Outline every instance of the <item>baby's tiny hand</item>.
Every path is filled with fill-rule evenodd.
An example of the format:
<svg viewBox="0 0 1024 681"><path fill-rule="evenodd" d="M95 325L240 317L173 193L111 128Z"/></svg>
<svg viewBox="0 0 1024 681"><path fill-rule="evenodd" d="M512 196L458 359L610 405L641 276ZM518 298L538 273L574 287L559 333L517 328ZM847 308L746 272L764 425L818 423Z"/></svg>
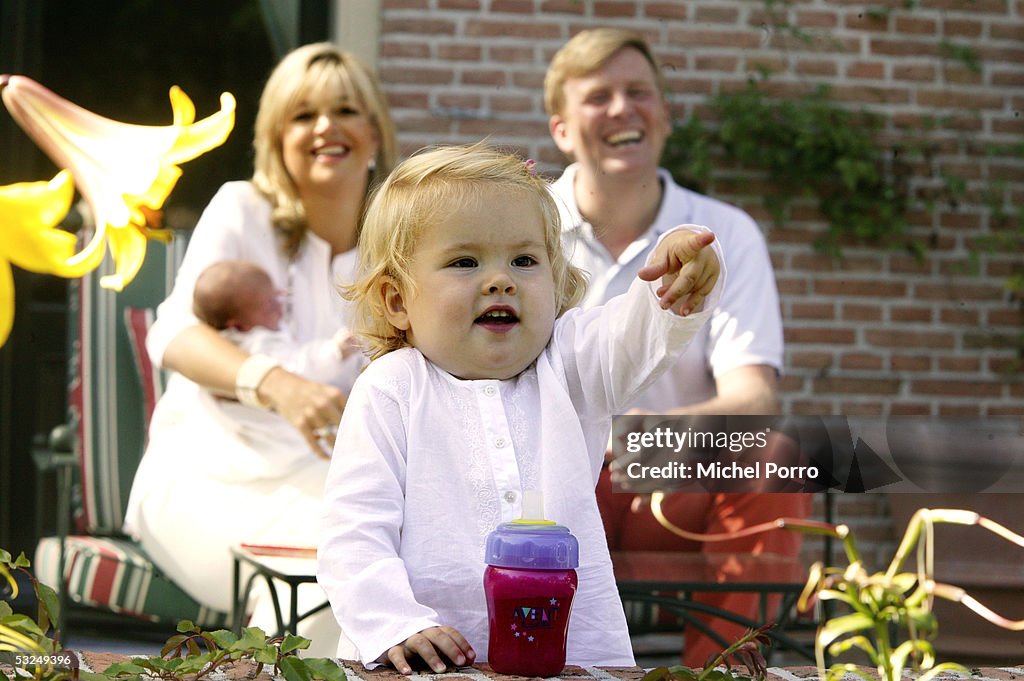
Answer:
<svg viewBox="0 0 1024 681"><path fill-rule="evenodd" d="M407 675L413 673L408 659L419 656L436 673L444 672L447 666L438 653L442 653L445 657L457 666L464 666L473 662L476 656L474 650L460 632L450 626L435 626L412 635L401 644L393 646L386 652L386 658L400 674Z"/></svg>
<svg viewBox="0 0 1024 681"><path fill-rule="evenodd" d="M662 284L656 292L662 309L671 309L678 301L682 301L676 310L679 315L686 316L701 306L705 298L713 289L720 273L720 263L713 249L706 248L716 239L711 232L680 229L668 235L659 243L650 263L638 271L638 276L645 281L652 281L661 276Z"/></svg>

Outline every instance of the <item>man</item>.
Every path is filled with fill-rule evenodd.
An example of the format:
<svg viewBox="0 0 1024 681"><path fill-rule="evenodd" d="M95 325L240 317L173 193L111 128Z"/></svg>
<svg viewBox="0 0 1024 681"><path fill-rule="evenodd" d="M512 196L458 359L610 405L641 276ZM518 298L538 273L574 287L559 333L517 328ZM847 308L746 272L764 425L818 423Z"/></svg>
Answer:
<svg viewBox="0 0 1024 681"><path fill-rule="evenodd" d="M584 306L598 304L625 290L665 230L682 223L705 224L714 231L725 253L726 289L712 319L671 371L654 383L633 407L665 414L659 405L674 404L671 414L776 414L776 386L783 359L782 331L777 292L764 238L753 219L740 209L680 187L658 164L671 128L663 79L649 46L640 35L621 29L593 29L578 34L554 56L545 80L545 100L551 134L558 148L574 161L551 188L563 205L563 238L574 262L592 276ZM598 496L611 550L665 550L797 554L801 538L793 532L775 531L744 539L711 544L683 540L659 524L642 497L612 493L607 472L598 484ZM728 532L784 516L807 516L810 505L810 494L718 494L680 493L668 496L661 507L670 522L690 532L706 534ZM737 593L704 594L699 600L754 618L757 595ZM683 663L701 667L719 647L707 638L690 631L684 644ZM719 621L712 622L715 631L732 641L743 628Z"/></svg>

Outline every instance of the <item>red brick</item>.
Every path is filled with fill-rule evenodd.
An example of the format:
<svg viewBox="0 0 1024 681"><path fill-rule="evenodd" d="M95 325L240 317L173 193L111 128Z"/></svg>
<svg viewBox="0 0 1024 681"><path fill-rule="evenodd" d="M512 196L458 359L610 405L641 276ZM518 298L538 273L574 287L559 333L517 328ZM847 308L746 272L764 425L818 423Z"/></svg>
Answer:
<svg viewBox="0 0 1024 681"><path fill-rule="evenodd" d="M934 108L951 108L968 109L972 111L981 110L997 110L1003 108L1003 97L976 90L952 90L948 89L936 90L921 89L916 92L916 101L919 106Z"/></svg>
<svg viewBox="0 0 1024 681"><path fill-rule="evenodd" d="M978 38L982 36L983 32L983 26L982 22L976 20L952 18L947 17L943 22L943 34L949 38Z"/></svg>
<svg viewBox="0 0 1024 681"><path fill-rule="evenodd" d="M492 0L491 5L491 11L497 13L530 14L534 13L532 0Z"/></svg>
<svg viewBox="0 0 1024 681"><path fill-rule="evenodd" d="M535 107L535 102L532 97L524 95L494 95L490 98L494 111L510 113L528 113L534 111Z"/></svg>
<svg viewBox="0 0 1024 681"><path fill-rule="evenodd" d="M460 80L461 83L469 85L481 85L491 87L500 87L506 85L506 71L502 70L483 70L467 69L462 72Z"/></svg>
<svg viewBox="0 0 1024 681"><path fill-rule="evenodd" d="M760 46L760 32L749 31L707 30L696 28L669 28L668 43L681 44L689 46L693 49L703 46L725 47L733 50L756 49Z"/></svg>
<svg viewBox="0 0 1024 681"><path fill-rule="evenodd" d="M919 395L954 396L963 397L999 397L1002 392L1002 386L997 383L975 380L971 381L914 379L911 383L911 393Z"/></svg>
<svg viewBox="0 0 1024 681"><path fill-rule="evenodd" d="M929 82L934 81L937 75L937 71L934 65L928 64L912 64L900 65L898 64L893 66L893 78L897 80L924 82Z"/></svg>
<svg viewBox="0 0 1024 681"><path fill-rule="evenodd" d="M516 22L508 21L492 21L476 19L472 19L466 22L465 33L466 37L516 37L528 39L558 39L562 37L560 28L557 24L539 21L520 21Z"/></svg>
<svg viewBox="0 0 1024 681"><path fill-rule="evenodd" d="M848 78L861 79L882 79L885 75L885 64L878 62L855 62L848 65L846 69L846 75Z"/></svg>
<svg viewBox="0 0 1024 681"><path fill-rule="evenodd" d="M965 405L939 405L939 411L938 415L944 417L965 417L980 416L981 412L980 405L976 404Z"/></svg>
<svg viewBox="0 0 1024 681"><path fill-rule="evenodd" d="M960 309L944 309L940 311L940 321L946 324L950 324L966 326L977 326L980 316L978 309L968 309L962 308Z"/></svg>
<svg viewBox="0 0 1024 681"><path fill-rule="evenodd" d="M839 23L839 16L834 12L822 10L810 10L798 9L796 13L796 24L804 29L821 28L836 28Z"/></svg>
<svg viewBox="0 0 1024 681"><path fill-rule="evenodd" d="M947 356L938 358L938 370L945 372L968 372L975 373L980 371L981 365L980 359L976 357L951 357Z"/></svg>
<svg viewBox="0 0 1024 681"><path fill-rule="evenodd" d="M925 372L931 370L932 360L929 356L923 355L893 355L890 360L890 369L897 371L902 371Z"/></svg>
<svg viewBox="0 0 1024 681"><path fill-rule="evenodd" d="M885 405L880 402L842 402L840 405L840 413L847 416L880 416L885 414ZM859 541L863 539L863 534L858 532L857 536Z"/></svg>
<svg viewBox="0 0 1024 681"><path fill-rule="evenodd" d="M534 58L534 49L524 46L494 46L489 48L488 53L490 59L501 64L512 63L524 63L529 64L533 62Z"/></svg>
<svg viewBox="0 0 1024 681"><path fill-rule="evenodd" d="M1024 416L1024 403L1020 404L1014 405L1004 405L989 406L987 415L992 416Z"/></svg>
<svg viewBox="0 0 1024 681"><path fill-rule="evenodd" d="M846 303L842 308L842 319L846 321L880 321L882 318L882 311L880 307L873 305L858 305Z"/></svg>
<svg viewBox="0 0 1024 681"><path fill-rule="evenodd" d="M932 415L931 407L927 404L902 402L891 405L890 414L897 416L928 416Z"/></svg>
<svg viewBox="0 0 1024 681"><path fill-rule="evenodd" d="M427 59L430 55L430 49L429 45L422 43L399 41L384 41L381 46L381 52L382 56L390 58L404 58Z"/></svg>
<svg viewBox="0 0 1024 681"><path fill-rule="evenodd" d="M852 345L856 339L856 333L852 329L820 327L797 327L789 326L784 329L784 338L787 343L829 344L840 345Z"/></svg>
<svg viewBox="0 0 1024 681"><path fill-rule="evenodd" d="M840 363L842 369L852 370L856 369L875 370L881 370L883 367L883 358L877 355L865 353L847 353L842 356Z"/></svg>
<svg viewBox="0 0 1024 681"><path fill-rule="evenodd" d="M397 34L404 34L455 35L455 22L438 19L429 19L424 17L410 18L389 18L386 14L382 24L382 35L393 37Z"/></svg>
<svg viewBox="0 0 1024 681"><path fill-rule="evenodd" d="M816 400L812 401L804 400L798 400L791 403L791 412L796 415L835 415L836 411L831 402L826 400Z"/></svg>
<svg viewBox="0 0 1024 681"><path fill-rule="evenodd" d="M445 60L478 62L482 57L483 49L480 45L472 44L449 43L440 45L437 50L438 57Z"/></svg>
<svg viewBox="0 0 1024 681"><path fill-rule="evenodd" d="M864 332L868 344L875 347L951 349L955 346L955 337L951 334L935 331L918 331L887 329L870 329Z"/></svg>
<svg viewBox="0 0 1024 681"><path fill-rule="evenodd" d="M541 5L540 11L545 14L555 14L560 13L565 14L582 15L586 9L583 4L577 0L544 0Z"/></svg>
<svg viewBox="0 0 1024 681"><path fill-rule="evenodd" d="M831 320L835 318L835 306L831 303L798 303L794 302L790 308L790 316L796 319L808 319Z"/></svg>
<svg viewBox="0 0 1024 681"><path fill-rule="evenodd" d="M458 10L479 11L481 8L481 4L480 0L438 0L438 9L443 10Z"/></svg>
<svg viewBox="0 0 1024 681"><path fill-rule="evenodd" d="M604 0L593 0L592 9L595 17L606 18L620 18L637 16L637 3L628 1Z"/></svg>
<svg viewBox="0 0 1024 681"><path fill-rule="evenodd" d="M450 85L453 81L453 72L449 69L423 67L385 66L380 69L380 77L383 82L392 84L401 83L424 85Z"/></svg>
<svg viewBox="0 0 1024 681"><path fill-rule="evenodd" d="M830 377L816 379L812 382L815 393L852 393L874 395L890 395L898 393L901 383L900 379L878 378Z"/></svg>
<svg viewBox="0 0 1024 681"><path fill-rule="evenodd" d="M894 32L908 34L914 34L930 36L934 36L937 32L937 22L932 18L910 15L896 15L894 22Z"/></svg>
<svg viewBox="0 0 1024 681"><path fill-rule="evenodd" d="M998 326L1024 326L1024 310L1016 309L997 309L987 311L986 316L986 321L989 325Z"/></svg>
<svg viewBox="0 0 1024 681"><path fill-rule="evenodd" d="M686 5L676 2L652 2L644 5L644 14L649 17L659 19L672 19L681 21L688 19L688 9ZM577 0L577 4L582 4Z"/></svg>
<svg viewBox="0 0 1024 681"><path fill-rule="evenodd" d="M916 284L914 288L914 296L919 299L960 301L999 300L1002 295L1002 288L996 285L968 284L958 282L954 284Z"/></svg>
<svg viewBox="0 0 1024 681"><path fill-rule="evenodd" d="M814 282L814 293L822 295L847 296L869 296L875 298L901 298L907 296L907 284L900 282L869 280L831 279L825 280L819 279Z"/></svg>
<svg viewBox="0 0 1024 681"><path fill-rule="evenodd" d="M794 368L821 369L831 366L834 362L834 358L832 354L828 352L814 352L805 351L801 352L794 352L788 357L787 365Z"/></svg>
<svg viewBox="0 0 1024 681"><path fill-rule="evenodd" d="M798 60L795 71L799 74L812 76L827 77L835 76L838 72L837 65L831 61L817 59L815 60Z"/></svg>
<svg viewBox="0 0 1024 681"><path fill-rule="evenodd" d="M481 95L461 93L440 94L437 99L437 102L442 108L449 109L474 110L482 108L482 99Z"/></svg>
<svg viewBox="0 0 1024 681"><path fill-rule="evenodd" d="M933 314L931 308L919 307L892 307L890 310L890 320L896 322L920 322L927 323L931 322L933 318Z"/></svg>
<svg viewBox="0 0 1024 681"><path fill-rule="evenodd" d="M736 24L739 16L738 10L734 7L725 7L706 4L698 4L695 16L695 21L702 23Z"/></svg>
<svg viewBox="0 0 1024 681"><path fill-rule="evenodd" d="M736 72L739 62L739 57L731 55L710 55L708 56L699 56L694 59L696 69L702 71Z"/></svg>

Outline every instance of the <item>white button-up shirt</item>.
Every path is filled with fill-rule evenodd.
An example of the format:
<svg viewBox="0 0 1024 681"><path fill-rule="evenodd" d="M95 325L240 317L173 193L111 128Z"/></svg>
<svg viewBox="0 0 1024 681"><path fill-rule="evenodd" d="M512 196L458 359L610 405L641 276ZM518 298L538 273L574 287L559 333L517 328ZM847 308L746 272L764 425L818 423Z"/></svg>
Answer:
<svg viewBox="0 0 1024 681"><path fill-rule="evenodd" d="M783 365L783 336L778 294L765 239L757 225L747 213L736 207L679 186L665 169L659 169L659 177L663 186L663 199L655 220L647 231L633 242L615 260L595 237L592 226L581 216L574 197L573 186L578 166L573 163L551 187L560 208L563 230L563 241L573 263L588 273L589 281L583 308L596 305L624 292L630 285L637 271L647 260L660 236L676 225L687 223L706 225L712 229L722 247L729 276L720 302L713 311L709 324L702 328L672 369L661 376L632 406L656 412L704 401L717 395L715 378L739 366L768 365L781 372Z"/></svg>
<svg viewBox="0 0 1024 681"><path fill-rule="evenodd" d="M566 662L581 665L633 665L632 651L594 493L609 434L612 414L620 413L657 374L667 368L707 319L705 311L683 318L659 308L650 284L636 280L628 293L592 310L572 309L556 322L552 339L533 366L509 380L459 380L434 365L415 349L403 348L372 362L356 383L344 413L326 487L326 533L320 546L318 577L329 596L339 622L365 664L371 664L390 647L429 627L451 625L466 637L482 662L486 659L488 629L483 585L485 538L498 524L521 517L523 491L541 490L547 518L568 527L580 543L579 587L571 612ZM721 279L706 307L713 307L722 287Z"/></svg>

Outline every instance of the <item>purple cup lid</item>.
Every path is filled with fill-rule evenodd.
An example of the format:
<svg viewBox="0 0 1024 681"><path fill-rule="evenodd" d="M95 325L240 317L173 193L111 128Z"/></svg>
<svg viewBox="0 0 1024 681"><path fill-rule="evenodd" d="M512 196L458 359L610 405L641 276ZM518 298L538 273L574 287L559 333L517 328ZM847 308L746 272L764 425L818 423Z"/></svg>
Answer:
<svg viewBox="0 0 1024 681"><path fill-rule="evenodd" d="M567 527L544 521L538 522L514 521L500 524L487 538L485 549L485 562L489 565L497 567L546 570L571 569L578 567L579 559L579 547L577 539L572 535Z"/></svg>

